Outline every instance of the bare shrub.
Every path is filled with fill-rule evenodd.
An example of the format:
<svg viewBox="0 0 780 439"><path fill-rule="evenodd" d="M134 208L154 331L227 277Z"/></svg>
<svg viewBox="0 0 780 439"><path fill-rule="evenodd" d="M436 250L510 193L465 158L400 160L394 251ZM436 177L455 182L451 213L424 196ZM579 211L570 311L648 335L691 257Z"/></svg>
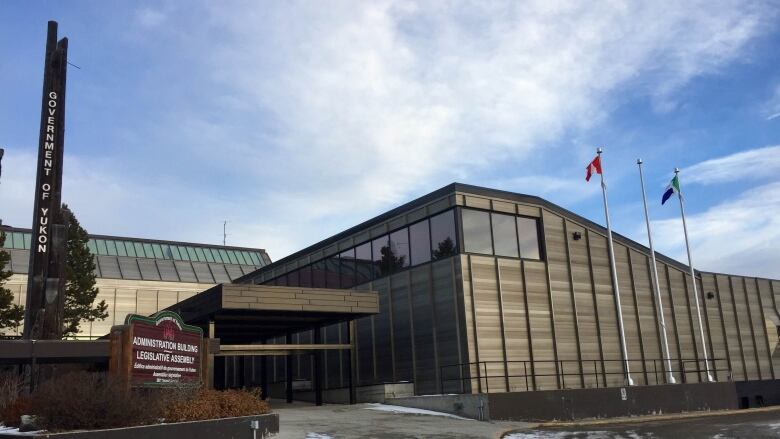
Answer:
<svg viewBox="0 0 780 439"><path fill-rule="evenodd" d="M270 407L267 402L260 400L260 389L225 390L221 391L206 389L200 389L190 398L181 399L166 406L165 415L166 422L176 422L202 420L263 414L270 412Z"/></svg>
<svg viewBox="0 0 780 439"><path fill-rule="evenodd" d="M11 406L21 393L24 387L24 380L20 374L13 370L0 371L0 413L4 413L9 406Z"/></svg>
<svg viewBox="0 0 780 439"><path fill-rule="evenodd" d="M43 383L32 395L32 411L43 418L42 425L50 431L58 431L76 429L112 428L155 423L161 410L155 398L148 398L140 392L134 392L127 389L119 382L108 378L105 374L95 373L77 372L54 378Z"/></svg>

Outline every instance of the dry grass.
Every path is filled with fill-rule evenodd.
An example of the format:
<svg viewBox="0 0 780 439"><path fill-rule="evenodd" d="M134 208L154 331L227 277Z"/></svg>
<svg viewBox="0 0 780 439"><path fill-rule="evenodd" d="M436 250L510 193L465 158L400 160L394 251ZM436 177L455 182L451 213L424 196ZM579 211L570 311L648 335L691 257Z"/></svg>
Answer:
<svg viewBox="0 0 780 439"><path fill-rule="evenodd" d="M199 389L192 398L177 400L165 409L165 418L167 422L175 422L201 420L262 414L269 413L270 409L268 403L259 399L260 389L244 390L230 390L220 391L205 389Z"/></svg>

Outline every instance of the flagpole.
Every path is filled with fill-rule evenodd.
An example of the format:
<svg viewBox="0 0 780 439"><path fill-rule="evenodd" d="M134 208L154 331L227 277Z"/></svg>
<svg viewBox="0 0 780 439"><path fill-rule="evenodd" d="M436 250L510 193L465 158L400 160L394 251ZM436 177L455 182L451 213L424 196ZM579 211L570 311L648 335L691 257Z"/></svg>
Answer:
<svg viewBox="0 0 780 439"><path fill-rule="evenodd" d="M677 179L678 189L677 193L680 205L683 226L690 273L693 285L696 308L699 325L702 346L705 363L705 367L708 381L713 382L714 380L711 374L707 352L707 347L704 334L698 295L698 291L691 253L685 217L684 204L678 175L680 171L679 168L675 168L674 172Z"/></svg>
<svg viewBox="0 0 780 439"><path fill-rule="evenodd" d="M658 313L660 317L660 324L666 364L667 382L672 384L676 383L672 370L663 307L661 295L654 248L653 243L646 196L643 174L642 160L637 158L637 164L639 169L641 190L644 207L644 212L646 220L646 224L652 265L652 277L654 293L658 307Z"/></svg>
<svg viewBox="0 0 780 439"><path fill-rule="evenodd" d="M626 375L625 383L629 386L635 385L630 375L628 355L626 345L624 328L622 314L622 309L620 300L616 266L614 252L611 226L608 207L607 194L604 173L604 165L600 158L603 151L602 148L597 148L597 152L601 166L601 172L600 172L607 230L608 245L610 258L612 277L614 288L614 293L617 309L620 340L624 361L624 367Z"/></svg>

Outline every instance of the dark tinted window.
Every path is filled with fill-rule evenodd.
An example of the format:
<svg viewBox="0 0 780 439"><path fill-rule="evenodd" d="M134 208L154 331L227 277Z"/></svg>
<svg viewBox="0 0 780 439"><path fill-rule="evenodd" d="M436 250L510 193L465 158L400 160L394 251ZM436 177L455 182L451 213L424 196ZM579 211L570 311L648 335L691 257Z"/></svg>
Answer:
<svg viewBox="0 0 780 439"><path fill-rule="evenodd" d="M288 274L288 286L295 287L300 286L299 279L299 274L300 270L296 270L291 272Z"/></svg>
<svg viewBox="0 0 780 439"><path fill-rule="evenodd" d="M389 274L389 266L388 262L389 260L388 256L390 252L389 245L389 240L387 235L386 235L372 241L372 260L374 268L373 277L376 278Z"/></svg>
<svg viewBox="0 0 780 439"><path fill-rule="evenodd" d="M430 261L431 257L431 251L429 227L428 221L426 220L409 226L411 255L411 265L418 265Z"/></svg>
<svg viewBox="0 0 780 439"><path fill-rule="evenodd" d="M311 265L312 275L312 287L317 288L326 288L326 283L325 260L321 260L316 262Z"/></svg>
<svg viewBox="0 0 780 439"><path fill-rule="evenodd" d="M326 284L327 288L339 288L340 283L339 274L339 259L338 255L334 255L325 259Z"/></svg>
<svg viewBox="0 0 780 439"><path fill-rule="evenodd" d="M308 265L301 268L299 272L299 285L302 287L312 287L311 272L311 267L312 266Z"/></svg>
<svg viewBox="0 0 780 439"><path fill-rule="evenodd" d="M538 220L533 218L517 217L517 225L520 248L520 253L522 258L536 259L540 259L539 235L538 226Z"/></svg>
<svg viewBox="0 0 780 439"><path fill-rule="evenodd" d="M355 248L356 256L355 254L356 262L356 278L355 285L359 285L369 281L372 279L373 263L372 264L371 245L369 241Z"/></svg>
<svg viewBox="0 0 780 439"><path fill-rule="evenodd" d="M355 270L355 249L351 249L341 253L339 256L340 276L340 288L350 288L356 285Z"/></svg>
<svg viewBox="0 0 780 439"><path fill-rule="evenodd" d="M432 253L432 259L442 259L454 255L458 253L454 217L454 210L450 210L430 218Z"/></svg>
<svg viewBox="0 0 780 439"><path fill-rule="evenodd" d="M518 257L518 248L516 230L515 216L493 213L491 213L491 217L493 229L493 238L495 254L499 256Z"/></svg>
<svg viewBox="0 0 780 439"><path fill-rule="evenodd" d="M464 248L466 252L485 254L492 254L493 252L491 239L490 216L488 212L466 209L462 209Z"/></svg>
<svg viewBox="0 0 780 439"><path fill-rule="evenodd" d="M390 252L387 256L387 263L391 273L402 269L410 265L410 251L408 229L404 228L390 234Z"/></svg>

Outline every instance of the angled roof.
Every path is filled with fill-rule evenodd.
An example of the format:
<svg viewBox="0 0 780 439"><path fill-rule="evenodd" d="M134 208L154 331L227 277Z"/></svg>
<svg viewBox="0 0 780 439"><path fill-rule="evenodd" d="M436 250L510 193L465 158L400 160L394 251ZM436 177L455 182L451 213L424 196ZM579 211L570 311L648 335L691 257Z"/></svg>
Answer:
<svg viewBox="0 0 780 439"><path fill-rule="evenodd" d="M253 248L204 244L101 235L89 235L88 246L95 257L96 265L96 275L101 278L210 283L227 282L269 264L271 260L265 250ZM6 241L3 247L9 251L12 257L11 270L15 273L26 274L28 270L31 235L30 229L0 226L0 231L6 232Z"/></svg>

